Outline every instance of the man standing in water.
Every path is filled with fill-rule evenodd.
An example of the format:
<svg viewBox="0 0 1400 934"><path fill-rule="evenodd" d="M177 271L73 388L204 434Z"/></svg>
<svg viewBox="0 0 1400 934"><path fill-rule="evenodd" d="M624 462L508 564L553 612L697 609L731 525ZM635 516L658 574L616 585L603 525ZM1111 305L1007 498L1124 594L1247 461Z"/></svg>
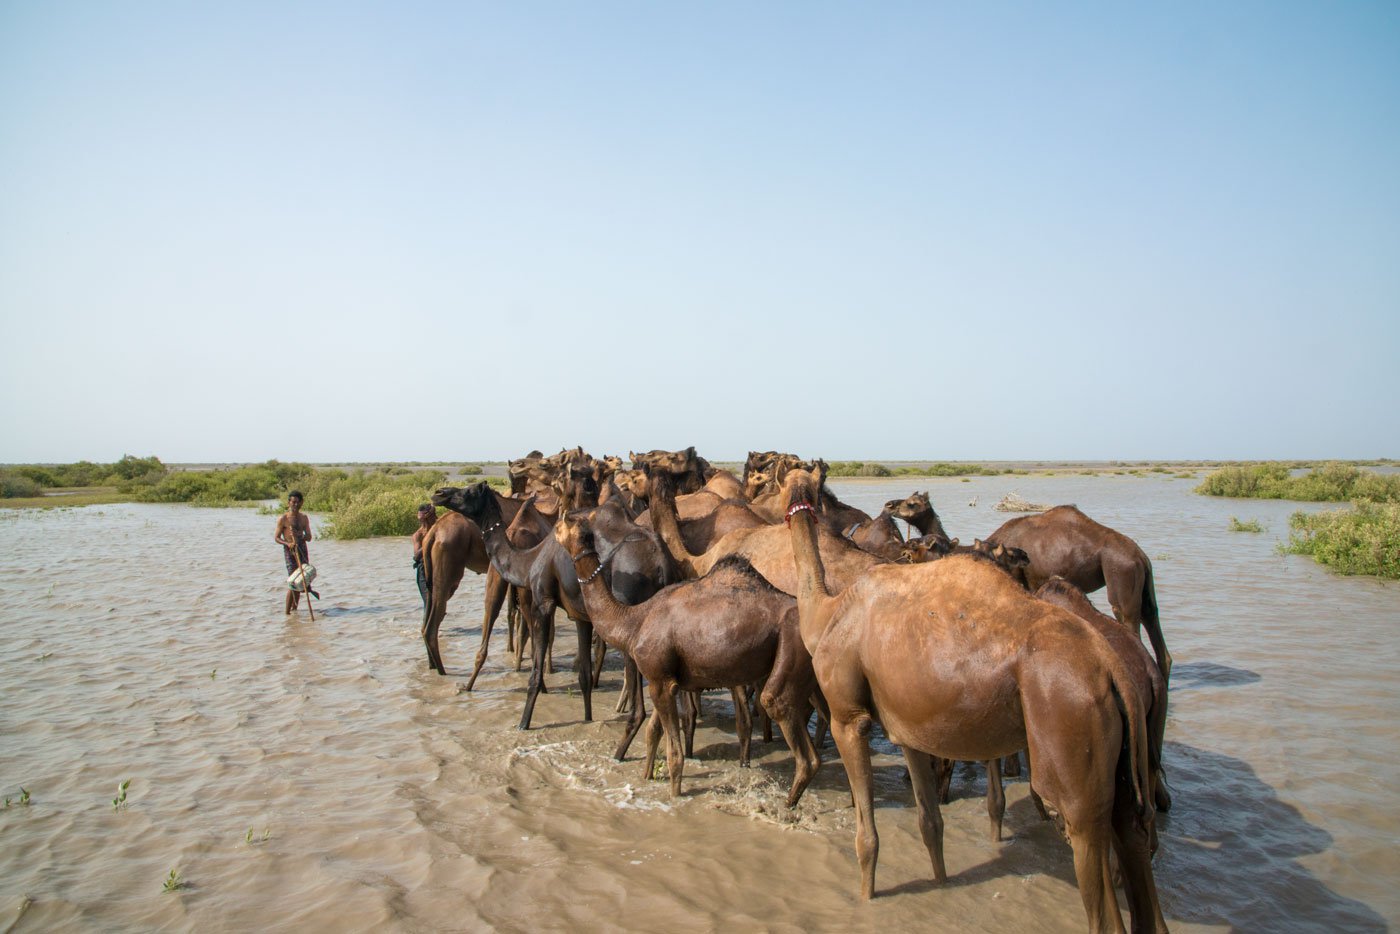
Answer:
<svg viewBox="0 0 1400 934"><path fill-rule="evenodd" d="M286 565L289 575L298 571L298 556L302 565L309 561L307 543L312 537L308 516L301 512L303 496L299 490L292 490L288 496L288 511L278 518L274 540L283 546ZM298 608L300 594L289 586L286 597L286 612L288 616ZM307 587L308 593L315 593Z"/></svg>
<svg viewBox="0 0 1400 934"><path fill-rule="evenodd" d="M412 538L413 558L417 584L423 602L425 613L427 608L427 585L423 567L423 550L427 532L437 520L436 510L433 505L425 503L419 506L417 512L419 527L414 533Z"/></svg>

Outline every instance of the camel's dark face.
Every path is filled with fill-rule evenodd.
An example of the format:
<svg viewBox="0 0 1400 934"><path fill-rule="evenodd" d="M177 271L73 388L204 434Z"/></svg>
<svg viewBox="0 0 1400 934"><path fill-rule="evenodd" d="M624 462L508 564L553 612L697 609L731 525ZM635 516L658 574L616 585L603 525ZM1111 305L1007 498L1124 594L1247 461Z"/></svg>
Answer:
<svg viewBox="0 0 1400 934"><path fill-rule="evenodd" d="M888 501L883 509L894 517L907 520L912 517L916 517L926 512L932 512L930 500L927 492L915 492L905 499Z"/></svg>
<svg viewBox="0 0 1400 934"><path fill-rule="evenodd" d="M482 514L485 502L490 496L489 485L483 481L466 488L444 487L435 491L430 500L436 505L451 509L477 521Z"/></svg>

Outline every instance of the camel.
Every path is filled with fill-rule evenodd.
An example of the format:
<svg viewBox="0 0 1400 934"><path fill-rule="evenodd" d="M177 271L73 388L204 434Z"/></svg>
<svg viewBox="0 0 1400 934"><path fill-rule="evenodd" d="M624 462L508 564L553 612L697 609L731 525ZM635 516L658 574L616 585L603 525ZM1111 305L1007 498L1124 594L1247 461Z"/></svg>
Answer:
<svg viewBox="0 0 1400 934"><path fill-rule="evenodd" d="M591 620L605 640L634 659L651 692L654 712L648 726L645 775L651 776L660 736L664 729L672 797L680 795L684 761L676 693L720 687L738 688L767 679L759 702L778 725L793 752L796 770L787 800L788 808L795 807L821 762L804 726L812 711L808 699L816 688L810 660L798 632L795 600L772 587L742 558L730 557L703 578L666 587L635 607L618 602L600 576L609 554L601 554L590 522L563 516L555 528L554 537L571 558ZM747 705L736 700L736 717L747 719ZM747 764L747 750L741 750L741 764Z"/></svg>
<svg viewBox="0 0 1400 934"><path fill-rule="evenodd" d="M975 556L957 555L918 565L884 564L870 569L836 598L827 590L815 514L819 478L808 472L790 472L789 530L799 578L798 601L800 629L831 712L831 728L849 779L856 810L856 846L863 899L873 898L878 850L868 734L877 719L892 742L902 747L912 780L922 834L938 884L946 880L940 815L930 756L987 761L1028 747L1032 766L1032 788L1060 811L1074 854L1076 876L1091 931L1124 931L1110 879L1109 847L1117 851L1134 928L1165 931L1148 852L1154 814L1149 786L1146 715L1125 663L1094 628L1072 613L1030 596L998 568Z"/></svg>
<svg viewBox="0 0 1400 934"><path fill-rule="evenodd" d="M510 584L529 587L532 602L531 641L536 647L526 701L518 729L528 730L538 695L544 688L545 647L552 641L555 610L560 607L575 622L577 634L576 668L587 722L592 720L592 678L590 650L594 632L570 560L551 534L531 549L515 549L505 537L499 505L483 482L467 488L442 487L433 494L433 502L466 515L481 526L492 564ZM620 539L606 543L615 553L608 582L624 603L640 602L674 579L676 572L660 542L620 517L607 528L625 530ZM636 704L629 730L614 756L621 759L641 723L642 704Z"/></svg>
<svg viewBox="0 0 1400 934"><path fill-rule="evenodd" d="M723 502L716 510L697 518L687 518L680 516L678 507L678 526L686 550L692 554L702 554L715 542L730 532L741 529L766 527L770 524L755 513L741 499ZM650 529L654 527L649 510L637 516L636 522L639 527Z"/></svg>
<svg viewBox="0 0 1400 934"><path fill-rule="evenodd" d="M1172 804L1170 792L1166 784L1162 764L1162 754L1168 702L1166 682L1140 639L1130 635L1125 627L1099 611L1081 590L1069 581L1057 576L1049 579L1034 593L1035 597L1068 610L1094 626L1126 663L1147 714L1148 738L1154 801L1157 811L1168 812Z"/></svg>
<svg viewBox="0 0 1400 934"><path fill-rule="evenodd" d="M844 529L841 534L862 550L887 560L897 560L907 544L892 517L888 505L878 515Z"/></svg>
<svg viewBox="0 0 1400 934"><path fill-rule="evenodd" d="M766 525L732 531L711 545L707 551L698 555L688 551L679 529L674 506L674 496L669 477L663 473L652 473L651 477L652 493L649 511L653 525L683 575L690 578L702 577L725 557L736 554L746 558L767 581L783 593L796 594L797 579L789 537L784 527ZM829 568L833 584L839 591L880 560L854 546L845 539L822 528L820 540L823 558Z"/></svg>
<svg viewBox="0 0 1400 934"><path fill-rule="evenodd" d="M1138 636L1145 625L1162 677L1169 682L1172 661L1161 631L1151 560L1131 538L1089 518L1074 506L1058 506L1040 514L1011 519L990 535L987 541L1022 548L1032 559L1026 571L1026 584L1033 592L1053 576L1060 576L1088 594L1107 586L1108 598L1116 618Z"/></svg>
<svg viewBox="0 0 1400 934"><path fill-rule="evenodd" d="M916 492L901 500L891 500L886 503L883 511L889 513L894 519L902 519L918 530L921 537L936 534L947 538L947 534L936 511L932 507L928 492Z"/></svg>
<svg viewBox="0 0 1400 934"><path fill-rule="evenodd" d="M484 655L486 642L508 592L508 585L492 570L479 528L469 520L454 513L446 513L425 534L423 545L424 574L430 597L424 613L422 632L430 666L440 675L445 673L440 654L438 636L440 625L445 616L448 602L455 593L465 570L487 575L482 647L477 654ZM523 546L539 541L549 533L549 525L538 525L533 528L521 528L516 533L518 543ZM499 496L502 515L514 519L522 505L521 501Z"/></svg>
<svg viewBox="0 0 1400 934"><path fill-rule="evenodd" d="M655 472L664 471L672 476L677 492L681 494L693 493L703 489L707 481L708 462L697 454L693 445L682 451L669 451L655 450L642 454L628 452L634 470L642 470L649 475Z"/></svg>

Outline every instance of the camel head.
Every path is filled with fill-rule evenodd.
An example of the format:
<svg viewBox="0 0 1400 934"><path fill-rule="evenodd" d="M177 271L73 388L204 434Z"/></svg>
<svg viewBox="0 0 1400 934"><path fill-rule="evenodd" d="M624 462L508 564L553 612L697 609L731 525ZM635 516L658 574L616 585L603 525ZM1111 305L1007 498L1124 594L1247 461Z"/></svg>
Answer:
<svg viewBox="0 0 1400 934"><path fill-rule="evenodd" d="M576 558L588 553L596 553L593 531L588 520L580 516L572 516L567 512L563 512L554 526L553 534L556 540L570 556Z"/></svg>
<svg viewBox="0 0 1400 934"><path fill-rule="evenodd" d="M1031 563L1028 553L1022 549L976 539L973 546L973 551L986 557L993 561L1024 587L1029 590L1026 572Z"/></svg>
<svg viewBox="0 0 1400 934"><path fill-rule="evenodd" d="M790 519L795 510L800 511L807 509L814 513L820 504L820 494L823 476L821 472L815 468L810 470L795 467L788 471L782 482L782 497L788 504L788 515Z"/></svg>
<svg viewBox="0 0 1400 934"><path fill-rule="evenodd" d="M949 554L958 544L956 539L949 539L945 536L937 533L911 539L901 550L899 560L904 563L917 564L935 560Z"/></svg>
<svg viewBox="0 0 1400 934"><path fill-rule="evenodd" d="M584 508L598 505L599 499L599 488L595 470L590 466L579 464L571 464L565 468L565 478L561 497L569 508Z"/></svg>
<svg viewBox="0 0 1400 934"><path fill-rule="evenodd" d="M937 513L932 506L928 492L915 492L903 500L892 500L886 503L884 510L894 517L924 527L925 523L931 525L930 534L939 534L946 537L946 532Z"/></svg>
<svg viewBox="0 0 1400 934"><path fill-rule="evenodd" d="M770 472L755 470L747 474L744 484L744 494L751 501L757 498L769 484L772 478Z"/></svg>
<svg viewBox="0 0 1400 934"><path fill-rule="evenodd" d="M492 497L489 486L484 480L471 486L463 488L455 487L441 487L432 494L431 500L434 505L441 506L462 514L478 523L484 511L486 502Z"/></svg>

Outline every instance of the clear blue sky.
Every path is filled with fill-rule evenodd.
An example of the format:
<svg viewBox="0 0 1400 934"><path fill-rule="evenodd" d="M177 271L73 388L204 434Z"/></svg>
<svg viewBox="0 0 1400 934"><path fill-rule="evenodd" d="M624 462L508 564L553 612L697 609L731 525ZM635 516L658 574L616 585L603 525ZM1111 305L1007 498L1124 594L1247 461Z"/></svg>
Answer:
<svg viewBox="0 0 1400 934"><path fill-rule="evenodd" d="M174 461L483 459L582 444L595 453L693 445L717 460L768 447L836 458L1246 458L1398 456L1400 416L1400 5L1393 2L1120 4L90 3L0 2L0 462L111 460L126 452Z"/></svg>

